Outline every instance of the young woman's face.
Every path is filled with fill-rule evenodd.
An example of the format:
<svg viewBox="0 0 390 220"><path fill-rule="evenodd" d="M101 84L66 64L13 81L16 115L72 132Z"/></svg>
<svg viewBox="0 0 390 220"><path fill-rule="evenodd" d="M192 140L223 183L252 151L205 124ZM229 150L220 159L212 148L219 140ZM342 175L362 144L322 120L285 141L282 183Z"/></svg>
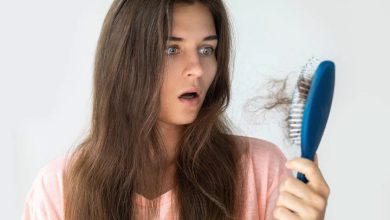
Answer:
<svg viewBox="0 0 390 220"><path fill-rule="evenodd" d="M173 16L172 31L166 47L165 55L166 61L165 60L164 79L160 98L161 106L159 116L160 122L172 125L182 125L192 123L197 116L206 95L207 91L215 76L217 69L217 64L215 52L218 43L213 18L211 13L206 6L196 3L192 5L180 4L175 5L173 11ZM194 87L199 89L201 93L196 104L191 104L178 97L184 92Z"/></svg>

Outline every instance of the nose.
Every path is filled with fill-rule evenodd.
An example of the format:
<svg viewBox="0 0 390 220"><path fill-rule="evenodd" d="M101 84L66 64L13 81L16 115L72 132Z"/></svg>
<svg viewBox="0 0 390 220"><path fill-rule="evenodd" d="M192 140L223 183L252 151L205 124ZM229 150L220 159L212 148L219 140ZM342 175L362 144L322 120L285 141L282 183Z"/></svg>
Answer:
<svg viewBox="0 0 390 220"><path fill-rule="evenodd" d="M186 61L186 66L184 72L185 76L200 77L203 73L203 69L201 61L199 56L196 54L191 53L191 54L188 55Z"/></svg>

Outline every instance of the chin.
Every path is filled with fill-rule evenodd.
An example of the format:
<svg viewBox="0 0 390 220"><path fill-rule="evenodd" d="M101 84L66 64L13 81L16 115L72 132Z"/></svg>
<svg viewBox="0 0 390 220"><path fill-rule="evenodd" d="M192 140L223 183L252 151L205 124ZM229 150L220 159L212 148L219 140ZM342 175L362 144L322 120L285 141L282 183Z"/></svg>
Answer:
<svg viewBox="0 0 390 220"><path fill-rule="evenodd" d="M176 123L178 125L184 125L193 123L196 119L196 116L192 116L194 117L188 117L180 119L182 120L177 120Z"/></svg>
<svg viewBox="0 0 390 220"><path fill-rule="evenodd" d="M190 115L192 116L179 117L167 119L163 119L159 118L158 120L161 122L165 123L165 124L181 126L179 125L185 125L193 123L196 119L197 115Z"/></svg>

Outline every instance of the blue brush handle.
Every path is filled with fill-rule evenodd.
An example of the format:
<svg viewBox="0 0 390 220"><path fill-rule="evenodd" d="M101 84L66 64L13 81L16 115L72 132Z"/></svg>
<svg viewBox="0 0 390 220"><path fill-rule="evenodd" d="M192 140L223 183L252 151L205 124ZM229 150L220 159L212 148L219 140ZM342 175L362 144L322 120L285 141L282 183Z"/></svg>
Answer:
<svg viewBox="0 0 390 220"><path fill-rule="evenodd" d="M319 145L324 132L330 111L333 97L335 81L335 66L333 62L329 61L322 61L314 74L308 96L305 105L302 122L301 133L301 157L314 161L314 157ZM304 174L298 173L297 178L306 183L308 182Z"/></svg>

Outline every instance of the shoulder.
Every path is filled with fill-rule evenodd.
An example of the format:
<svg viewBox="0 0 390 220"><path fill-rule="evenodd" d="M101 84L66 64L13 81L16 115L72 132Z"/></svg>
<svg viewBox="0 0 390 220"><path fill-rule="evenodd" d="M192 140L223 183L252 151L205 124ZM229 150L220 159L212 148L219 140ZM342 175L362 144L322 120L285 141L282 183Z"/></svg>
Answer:
<svg viewBox="0 0 390 220"><path fill-rule="evenodd" d="M64 155L63 157L59 157L51 161L39 170L26 197L24 205L23 218L21 219L43 219L47 218L54 219L62 219L63 203L63 180L64 170L66 162L66 158Z"/></svg>
<svg viewBox="0 0 390 220"><path fill-rule="evenodd" d="M253 137L242 136L234 135L233 137L237 140L244 145L248 147L247 151L248 155L253 161L255 165L259 166L267 164L275 164L273 165L281 164L285 165L284 164L287 160L284 154L280 149L278 146L273 143L266 140L260 139Z"/></svg>
<svg viewBox="0 0 390 220"><path fill-rule="evenodd" d="M274 219L272 216L272 212L276 204L279 192L278 187L285 179L292 175L292 172L285 167L287 160L280 148L274 144L268 141L251 137L239 136L235 136L235 138L240 140L240 143L247 146L247 154L243 161L246 166L245 179L247 189L245 205L247 218L266 219Z"/></svg>
<svg viewBox="0 0 390 220"><path fill-rule="evenodd" d="M64 171L66 161L66 157L62 156L55 159L54 159L41 168L36 176L32 186L32 190L39 189L41 188L39 187L46 187L45 189L49 190L54 188L57 187L62 187L62 182Z"/></svg>
<svg viewBox="0 0 390 220"><path fill-rule="evenodd" d="M64 156L60 156L62 157L58 157L50 161L44 166L40 169L37 175L37 177L41 177L56 176L62 175L65 165L66 161L66 157Z"/></svg>
<svg viewBox="0 0 390 220"><path fill-rule="evenodd" d="M248 171L253 175L254 181L256 185L257 190L260 190L260 188L267 188L268 193L272 192L279 184L279 183L292 174L285 166L287 160L284 154L278 146L271 142L265 140L252 137L240 136L234 136L237 138L248 146L246 161L248 167Z"/></svg>

